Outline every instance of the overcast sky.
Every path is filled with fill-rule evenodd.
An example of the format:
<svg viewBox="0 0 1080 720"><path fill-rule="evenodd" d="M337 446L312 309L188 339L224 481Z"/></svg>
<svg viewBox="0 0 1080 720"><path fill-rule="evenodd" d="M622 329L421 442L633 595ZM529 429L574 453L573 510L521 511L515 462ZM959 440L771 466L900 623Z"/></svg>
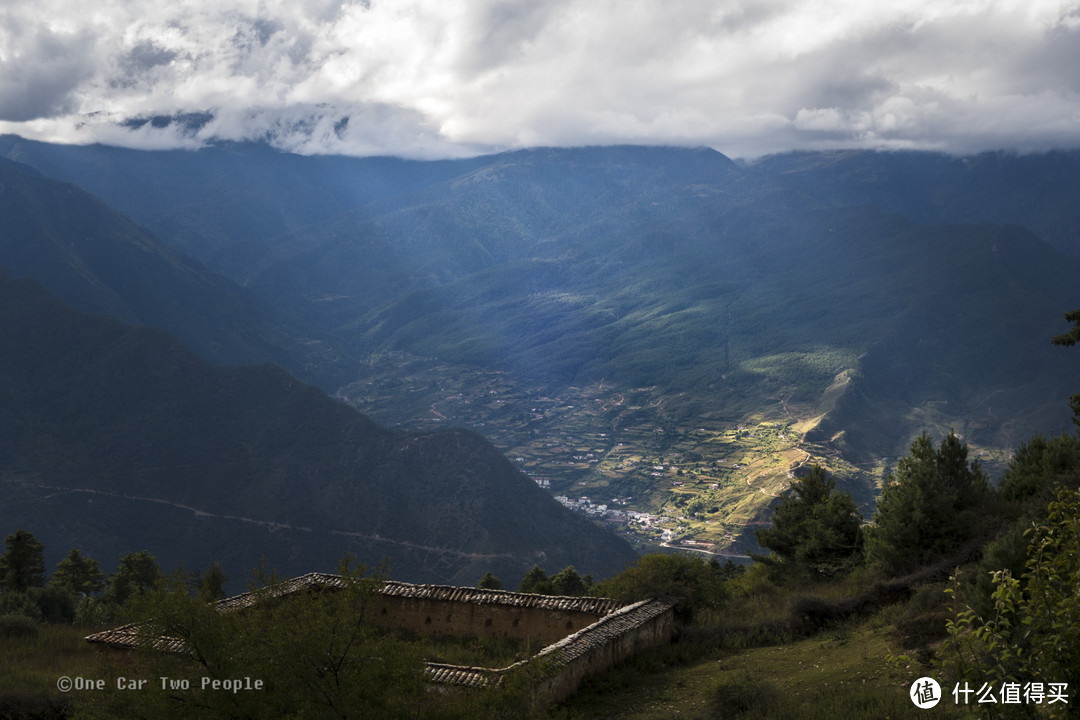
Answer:
<svg viewBox="0 0 1080 720"><path fill-rule="evenodd" d="M0 5L0 130L49 141L106 143L147 147L193 146L211 139L267 139L284 149L307 153L394 154L418 157L458 156L526 146L629 143L709 145L734 158L786 150L846 147L933 149L961 153L1000 148L1024 150L1080 146L1080 0L649 0L94 0L1 0Z"/></svg>

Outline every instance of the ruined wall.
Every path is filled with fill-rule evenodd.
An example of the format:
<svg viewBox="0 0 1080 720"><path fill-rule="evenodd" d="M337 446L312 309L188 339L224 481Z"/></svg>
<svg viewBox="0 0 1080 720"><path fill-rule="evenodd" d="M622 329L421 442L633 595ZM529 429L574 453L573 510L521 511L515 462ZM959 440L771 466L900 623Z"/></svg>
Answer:
<svg viewBox="0 0 1080 720"><path fill-rule="evenodd" d="M372 624L389 629L399 628L430 636L493 636L547 644L563 638L596 622L604 614L576 609L552 609L538 605L515 605L437 599L422 597L384 596L375 601L371 618Z"/></svg>
<svg viewBox="0 0 1080 720"><path fill-rule="evenodd" d="M445 686L484 687L517 670L525 669L534 678L537 697L556 703L574 693L586 677L596 675L647 649L670 643L674 630L673 609L677 601L671 598L645 600L619 609L611 599L549 596L448 586L418 585L388 581L373 595L366 614L372 623L387 628L401 628L426 635L496 636L548 644L534 657L503 669L464 667L432 663L427 666L428 681ZM248 592L216 603L221 612L241 611L265 600L301 592L336 590L345 586L346 580L338 576L313 573L280 583L269 596L259 592ZM140 644L139 625L127 625L87 636L89 642L116 648L133 649ZM183 641L162 636L154 644L166 652L183 652Z"/></svg>
<svg viewBox="0 0 1080 720"><path fill-rule="evenodd" d="M670 643L674 632L674 600L650 599L618 610L587 628L545 649L528 661L538 668L542 677L536 683L536 693L549 702L561 701L576 692L584 679L601 673L645 650Z"/></svg>

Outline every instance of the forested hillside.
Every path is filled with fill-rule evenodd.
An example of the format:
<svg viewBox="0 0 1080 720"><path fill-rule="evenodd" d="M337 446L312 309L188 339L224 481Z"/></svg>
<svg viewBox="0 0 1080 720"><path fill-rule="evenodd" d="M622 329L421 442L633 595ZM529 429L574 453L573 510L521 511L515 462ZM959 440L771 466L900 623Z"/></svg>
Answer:
<svg viewBox="0 0 1080 720"><path fill-rule="evenodd" d="M610 519L647 544L678 536L745 552L770 503L810 461L828 465L867 511L894 461L921 432L960 433L993 472L1001 472L1012 448L1034 430L1050 433L1068 425L1067 410L1057 402L1076 378L1063 353L1045 343L1064 309L1080 304L1080 262L1068 240L1080 231L1069 189L1080 183L1080 162L1070 153L1021 156L993 153L965 159L922 153L803 153L738 163L711 149L625 147L533 149L464 160L421 162L384 158L298 157L253 144L224 144L195 151L144 152L96 146L64 148L5 137L0 153L96 193L163 240L242 286L253 300L304 330L294 340L319 339L334 359L357 358L336 389L342 397L381 423L415 430L461 425L482 433L555 494L668 518L643 529L619 516ZM303 373L329 368L311 356Z"/></svg>
<svg viewBox="0 0 1080 720"><path fill-rule="evenodd" d="M166 567L202 568L219 561L231 578L242 579L265 558L265 566L287 574L333 569L346 551L374 567L386 559L395 578L470 584L488 570L519 576L536 563L603 574L618 570L634 556L627 544L559 506L478 434L463 430L417 434L386 430L352 409L270 365L223 368L202 361L167 333L74 312L45 291L36 281L0 275L0 495L6 525L32 531L58 559L74 546L103 562L137 550L149 550Z"/></svg>

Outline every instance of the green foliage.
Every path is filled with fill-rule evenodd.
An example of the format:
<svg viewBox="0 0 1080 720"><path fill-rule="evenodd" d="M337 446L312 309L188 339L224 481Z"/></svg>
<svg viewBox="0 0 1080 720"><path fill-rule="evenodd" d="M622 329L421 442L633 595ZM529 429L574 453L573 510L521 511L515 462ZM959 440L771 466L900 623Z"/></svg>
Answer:
<svg viewBox="0 0 1080 720"><path fill-rule="evenodd" d="M23 614L5 614L0 616L0 639L5 640L16 638L32 638L37 636L37 626L30 618Z"/></svg>
<svg viewBox="0 0 1080 720"><path fill-rule="evenodd" d="M534 566L525 575L519 585L518 592L534 593L541 594L551 594L553 590L552 584L545 571L538 566Z"/></svg>
<svg viewBox="0 0 1080 720"><path fill-rule="evenodd" d="M1073 323L1073 327L1066 333L1055 336L1051 339L1054 345L1073 346L1080 342L1080 309L1076 309L1065 314L1065 321ZM1080 393L1075 393L1070 398L1070 407L1073 412L1073 419L1074 423L1080 426Z"/></svg>
<svg viewBox="0 0 1080 720"><path fill-rule="evenodd" d="M566 596L578 596L585 595L587 590L585 582L582 578L572 566L568 567L551 577L552 590L554 594Z"/></svg>
<svg viewBox="0 0 1080 720"><path fill-rule="evenodd" d="M40 610L42 620L51 623L71 623L76 617L77 596L68 589L50 584L42 588L31 588L27 593Z"/></svg>
<svg viewBox="0 0 1080 720"><path fill-rule="evenodd" d="M723 575L719 566L699 558L686 555L657 553L643 556L635 563L617 575L601 582L596 587L597 593L615 600L621 604L627 604L651 597L672 596L682 599L676 611L685 619L692 618L695 612L702 609L719 607L726 595Z"/></svg>
<svg viewBox="0 0 1080 720"><path fill-rule="evenodd" d="M746 670L724 677L716 683L709 693L710 707L718 716L736 718L759 715L777 704L781 697L780 691L769 681L762 679L756 679Z"/></svg>
<svg viewBox="0 0 1080 720"><path fill-rule="evenodd" d="M136 553L129 553L120 559L117 571L110 576L109 585L105 595L108 600L121 605L126 603L135 596L144 594L152 590L162 580L162 572L155 558L148 551L144 550Z"/></svg>
<svg viewBox="0 0 1080 720"><path fill-rule="evenodd" d="M1023 506L1045 507L1052 497L1052 490L1056 484L1077 483L1080 479L1080 437L1071 434L1053 435L1048 439L1037 433L1017 447L1001 480L999 491L1004 500Z"/></svg>
<svg viewBox="0 0 1080 720"><path fill-rule="evenodd" d="M222 599L226 596L225 587L228 578L223 571L220 563L214 561L204 572L193 579L193 585L199 597L210 602Z"/></svg>
<svg viewBox="0 0 1080 720"><path fill-rule="evenodd" d="M967 462L967 446L954 433L950 433L936 450L925 432L912 443L910 453L899 461L896 472L890 475L879 499L873 527L869 529L867 543L868 559L889 574L899 574L913 570L954 552L986 531L987 519L980 512L990 493L987 478L977 461Z"/></svg>
<svg viewBox="0 0 1080 720"><path fill-rule="evenodd" d="M972 684L1010 682L1067 683L1070 690L1080 686L1080 597L1075 588L1080 573L1080 492L1062 488L1048 508L1047 521L1028 529L1029 543L1023 582L1006 569L994 574L993 613L985 616L968 607L960 608L955 586L947 591L953 595L955 604L947 625L949 636L941 651L941 663L949 675ZM1074 709L1062 704L1047 704L1036 708L1051 717L1064 717Z"/></svg>
<svg viewBox="0 0 1080 720"><path fill-rule="evenodd" d="M806 573L822 576L834 576L849 570L861 557L861 517L850 494L836 489L835 483L820 466L811 466L807 473L793 483L789 492L783 497L773 513L771 527L757 530L756 535L759 543L773 551L782 561L786 569L802 574Z"/></svg>
<svg viewBox="0 0 1080 720"><path fill-rule="evenodd" d="M344 589L282 596L282 586L274 583L257 591L254 606L223 613L204 599L191 595L186 578L179 572L132 602L132 608L146 619L139 629L145 649L137 659L152 684L142 692L107 691L79 696L74 718L271 718L345 717L414 718L426 694L418 648L376 630L367 622L378 583L360 568L350 569ZM190 655L163 654L150 648L153 641L162 635L182 640ZM192 678L192 689L160 689L159 678ZM237 679L251 678L239 692L215 690L212 682Z"/></svg>
<svg viewBox="0 0 1080 720"><path fill-rule="evenodd" d="M35 538L32 533L20 529L5 538L5 552L0 558L0 588L8 592L21 592L33 587L40 587L44 585L45 576L44 555L44 545Z"/></svg>
<svg viewBox="0 0 1080 720"><path fill-rule="evenodd" d="M477 585L478 588L483 589L488 589L499 590L503 589L501 580L489 571L481 578Z"/></svg>
<svg viewBox="0 0 1080 720"><path fill-rule="evenodd" d="M105 576L100 570L97 562L93 559L82 555L78 549L73 548L66 557L57 564L56 569L50 579L50 583L83 597L87 597L102 590L105 585Z"/></svg>

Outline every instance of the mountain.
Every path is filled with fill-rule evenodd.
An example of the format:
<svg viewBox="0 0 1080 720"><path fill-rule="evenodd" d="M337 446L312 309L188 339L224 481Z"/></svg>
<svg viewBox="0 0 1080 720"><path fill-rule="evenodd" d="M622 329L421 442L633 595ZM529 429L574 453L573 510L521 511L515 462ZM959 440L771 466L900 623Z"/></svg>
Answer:
<svg viewBox="0 0 1080 720"><path fill-rule="evenodd" d="M1067 254L1080 255L1080 211L1075 200L1080 194L1080 150L1023 154L992 152L960 157L926 152L885 152L843 151L814 153L794 152L766 157L749 164L748 171L773 179L818 204L837 207L871 204L887 212L898 213L914 221L933 224L1020 224Z"/></svg>
<svg viewBox="0 0 1080 720"><path fill-rule="evenodd" d="M959 159L930 153L801 153L737 162L712 149L647 147L539 148L435 164L382 158L302 158L255 145L224 145L171 153L51 146L8 137L0 139L0 153L94 192L177 248L193 255L314 335L333 338L360 362L355 377L338 392L381 423L414 429L461 424L482 432L532 475L549 478L553 492L667 516L669 532L710 534L710 543L749 533L801 465L819 461L837 473L870 512L877 485L919 432L960 432L979 457L1000 467L1010 450L1035 431L1054 432L1070 426L1066 399L1076 388L1075 362L1048 341L1062 330L1062 313L1079 306L1080 220L1070 199L1080 187L1080 154L1015 155L997 153ZM690 498L702 499L706 510L690 520L685 509Z"/></svg>
<svg viewBox="0 0 1080 720"><path fill-rule="evenodd" d="M91 195L71 185L46 178L25 165L0 159L0 264L12 274L35 276L67 303L88 312L113 316L126 322L163 328L177 335L211 362L231 364L271 361L310 380L336 390L349 359L336 345L289 324L244 290L171 249Z"/></svg>
<svg viewBox="0 0 1080 720"><path fill-rule="evenodd" d="M929 403L948 408L944 422L965 420L977 441L1005 445L1021 439L1024 429L1062 427L1068 412L1058 401L1076 380L1069 359L1048 345L1065 309L1080 303L1075 277L1080 264L1019 225L921 223L867 204L826 205L791 189L775 176L744 170L720 154L707 149L594 148L524 151L491 157L486 165L387 204L377 203L341 216L324 230L270 244L260 271L249 278L248 288L267 299L310 310L309 322L350 341L359 354L400 351L464 366L498 368L523 381L575 386L603 380L623 387L656 386L669 395L686 394L696 413L718 408L729 417L745 417L782 403L816 415L819 398L842 372L852 378L846 396L812 437L845 433L842 450L857 461L897 453L920 428L910 409Z"/></svg>
<svg viewBox="0 0 1080 720"><path fill-rule="evenodd" d="M471 584L489 570L511 581L536 564L553 571L570 565L603 576L618 570L635 556L629 545L561 507L477 434L462 429L418 434L386 430L352 409L273 366L218 367L199 359L168 333L73 311L30 279L14 280L0 273L0 502L7 531L28 528L47 546L52 564L74 546L107 565L126 553L146 548L168 568L181 564L198 570L217 559L234 579L243 578L265 556L268 565L286 575L332 569L346 551L372 566L389 557L392 576L406 580Z"/></svg>
<svg viewBox="0 0 1080 720"><path fill-rule="evenodd" d="M0 135L0 156L34 167L44 175L75 185L101 199L173 247L236 281L247 263L258 261L258 250L263 240L307 229L364 202L409 193L436 180L454 176L473 161L416 162L395 158L304 157L281 152L259 143L229 143L192 151L185 150L149 152L98 145L72 146L41 143L10 135Z"/></svg>

